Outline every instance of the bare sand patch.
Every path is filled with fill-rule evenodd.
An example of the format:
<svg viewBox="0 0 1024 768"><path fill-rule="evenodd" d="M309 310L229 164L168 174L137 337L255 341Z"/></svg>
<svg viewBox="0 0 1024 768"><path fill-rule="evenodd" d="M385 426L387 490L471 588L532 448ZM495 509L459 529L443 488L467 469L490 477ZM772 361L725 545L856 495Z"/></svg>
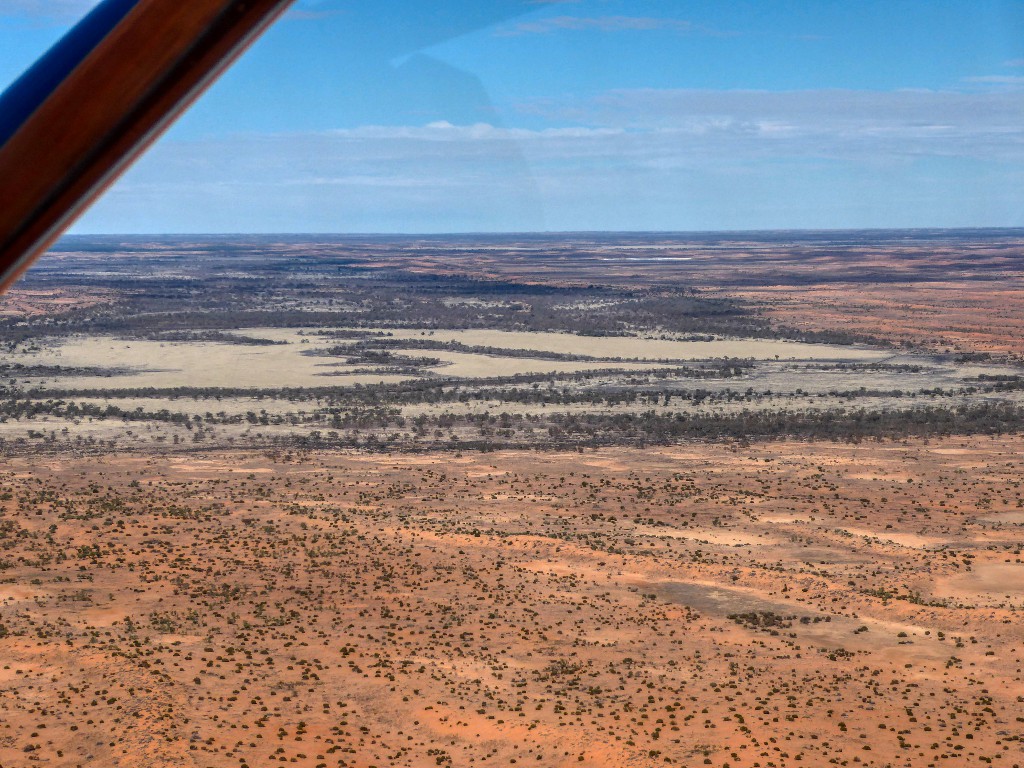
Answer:
<svg viewBox="0 0 1024 768"><path fill-rule="evenodd" d="M452 352L444 350L410 350L398 350L409 357L435 358L445 363L444 367L435 369L438 374L449 377L474 378L505 377L526 374L569 373L607 369L610 364L601 362L564 362L522 357L502 357L470 353ZM625 370L649 370L660 366L647 363L615 363L614 368Z"/></svg>
<svg viewBox="0 0 1024 768"><path fill-rule="evenodd" d="M729 358L768 360L776 359L866 361L880 360L892 355L889 351L844 346L809 344L797 342L747 339L704 341L684 341L651 339L631 337L592 337L558 333L521 332L481 330L438 330L427 333L425 337L440 341L456 341L467 345L496 347L510 349L532 349L564 354L577 354L628 359L660 360L665 359L694 360ZM424 338L422 332L390 329L395 338Z"/></svg>
<svg viewBox="0 0 1024 768"><path fill-rule="evenodd" d="M1020 603L1024 597L1024 564L1012 563L980 563L972 567L972 572L959 574L939 581L936 588L936 594L969 600L976 599L990 600L1002 598Z"/></svg>
<svg viewBox="0 0 1024 768"><path fill-rule="evenodd" d="M799 524L812 522L810 517L791 515L766 515L759 518L762 522L774 524Z"/></svg>
<svg viewBox="0 0 1024 768"><path fill-rule="evenodd" d="M768 546L778 543L774 538L759 534L755 535L738 532L725 532L720 530L708 529L651 528L639 526L635 529L637 534L655 537L666 536L691 540L726 547L741 547Z"/></svg>
<svg viewBox="0 0 1024 768"><path fill-rule="evenodd" d="M6 584L0 586L0 603L6 604L26 601L49 596L48 591L28 585L22 584Z"/></svg>
<svg viewBox="0 0 1024 768"><path fill-rule="evenodd" d="M853 527L844 527L843 530L852 535L894 543L902 547L918 549L924 549L936 547L948 542L948 538L923 536L919 534L884 530L880 531Z"/></svg>
<svg viewBox="0 0 1024 768"><path fill-rule="evenodd" d="M68 367L103 367L132 369L132 373L107 376L72 376L59 378L52 386L85 389L204 387L239 388L263 388L325 386L321 359L301 354L301 349L290 345L252 346L207 342L168 342L141 340L127 341L110 337L77 337L19 359L23 364L56 365ZM346 378L347 382L368 384L403 380L401 376L381 375L358 375Z"/></svg>
<svg viewBox="0 0 1024 768"><path fill-rule="evenodd" d="M1001 512L986 514L978 518L980 521L1012 525L1024 525L1024 512L1009 511L1011 512Z"/></svg>

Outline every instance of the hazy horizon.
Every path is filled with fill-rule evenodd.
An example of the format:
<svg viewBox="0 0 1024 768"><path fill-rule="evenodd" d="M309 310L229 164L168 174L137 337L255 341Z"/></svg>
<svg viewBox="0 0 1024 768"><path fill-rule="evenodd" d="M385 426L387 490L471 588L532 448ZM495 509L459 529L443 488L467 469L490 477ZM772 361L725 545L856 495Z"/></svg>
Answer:
<svg viewBox="0 0 1024 768"><path fill-rule="evenodd" d="M321 237L356 238L364 237L395 238L418 237L440 238L449 237L551 237L580 235L589 236L640 236L644 235L659 236L792 233L799 234L833 233L938 232L1024 232L1024 225L1013 226L886 227L793 228L677 230L508 230L503 231L399 232L286 231L274 232L243 231L235 232L85 232L71 231L59 239L78 238L103 238L190 237L225 238L229 237L288 238Z"/></svg>
<svg viewBox="0 0 1024 768"><path fill-rule="evenodd" d="M428 8L411 0L387 0L367 7L336 0L301 0L76 226L75 232L328 232L737 231L1024 226L1024 4L1016 0L922 3L869 0L855 4L759 1L703 3L694 0L456 1ZM12 80L95 3L91 0L11 0L0 8L0 83Z"/></svg>

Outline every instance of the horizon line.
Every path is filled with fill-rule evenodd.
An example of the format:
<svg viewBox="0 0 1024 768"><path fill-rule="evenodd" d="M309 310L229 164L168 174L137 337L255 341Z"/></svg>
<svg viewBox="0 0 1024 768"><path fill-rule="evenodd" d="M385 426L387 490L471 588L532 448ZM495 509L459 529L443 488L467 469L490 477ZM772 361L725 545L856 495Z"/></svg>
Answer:
<svg viewBox="0 0 1024 768"><path fill-rule="evenodd" d="M208 237L212 238L241 237L447 237L545 236L549 237L579 235L674 235L776 233L838 233L861 232L952 232L975 231L1001 232L1024 231L1024 225L968 225L961 226L851 227L819 228L748 228L676 230L664 229L640 230L600 230L596 229L566 230L473 230L442 232L332 232L328 231L232 232L146 232L124 233L113 232L91 233L65 233L58 241L71 238L108 237L120 238L173 237Z"/></svg>

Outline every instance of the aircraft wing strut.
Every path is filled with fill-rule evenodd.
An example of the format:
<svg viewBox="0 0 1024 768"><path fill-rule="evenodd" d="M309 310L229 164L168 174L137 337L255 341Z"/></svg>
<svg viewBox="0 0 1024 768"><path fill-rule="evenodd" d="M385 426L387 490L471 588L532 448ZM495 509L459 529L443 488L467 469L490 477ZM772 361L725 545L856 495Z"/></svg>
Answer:
<svg viewBox="0 0 1024 768"><path fill-rule="evenodd" d="M0 290L5 290L108 187L235 58L291 4L292 0L104 0L0 97Z"/></svg>

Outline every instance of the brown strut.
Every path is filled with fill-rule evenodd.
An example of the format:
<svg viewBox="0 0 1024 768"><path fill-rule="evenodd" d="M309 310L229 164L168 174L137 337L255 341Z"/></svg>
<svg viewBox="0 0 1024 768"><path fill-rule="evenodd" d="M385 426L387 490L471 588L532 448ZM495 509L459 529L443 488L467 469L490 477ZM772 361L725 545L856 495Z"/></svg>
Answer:
<svg viewBox="0 0 1024 768"><path fill-rule="evenodd" d="M7 289L114 180L291 4L292 0L139 0L0 147L0 291Z"/></svg>

